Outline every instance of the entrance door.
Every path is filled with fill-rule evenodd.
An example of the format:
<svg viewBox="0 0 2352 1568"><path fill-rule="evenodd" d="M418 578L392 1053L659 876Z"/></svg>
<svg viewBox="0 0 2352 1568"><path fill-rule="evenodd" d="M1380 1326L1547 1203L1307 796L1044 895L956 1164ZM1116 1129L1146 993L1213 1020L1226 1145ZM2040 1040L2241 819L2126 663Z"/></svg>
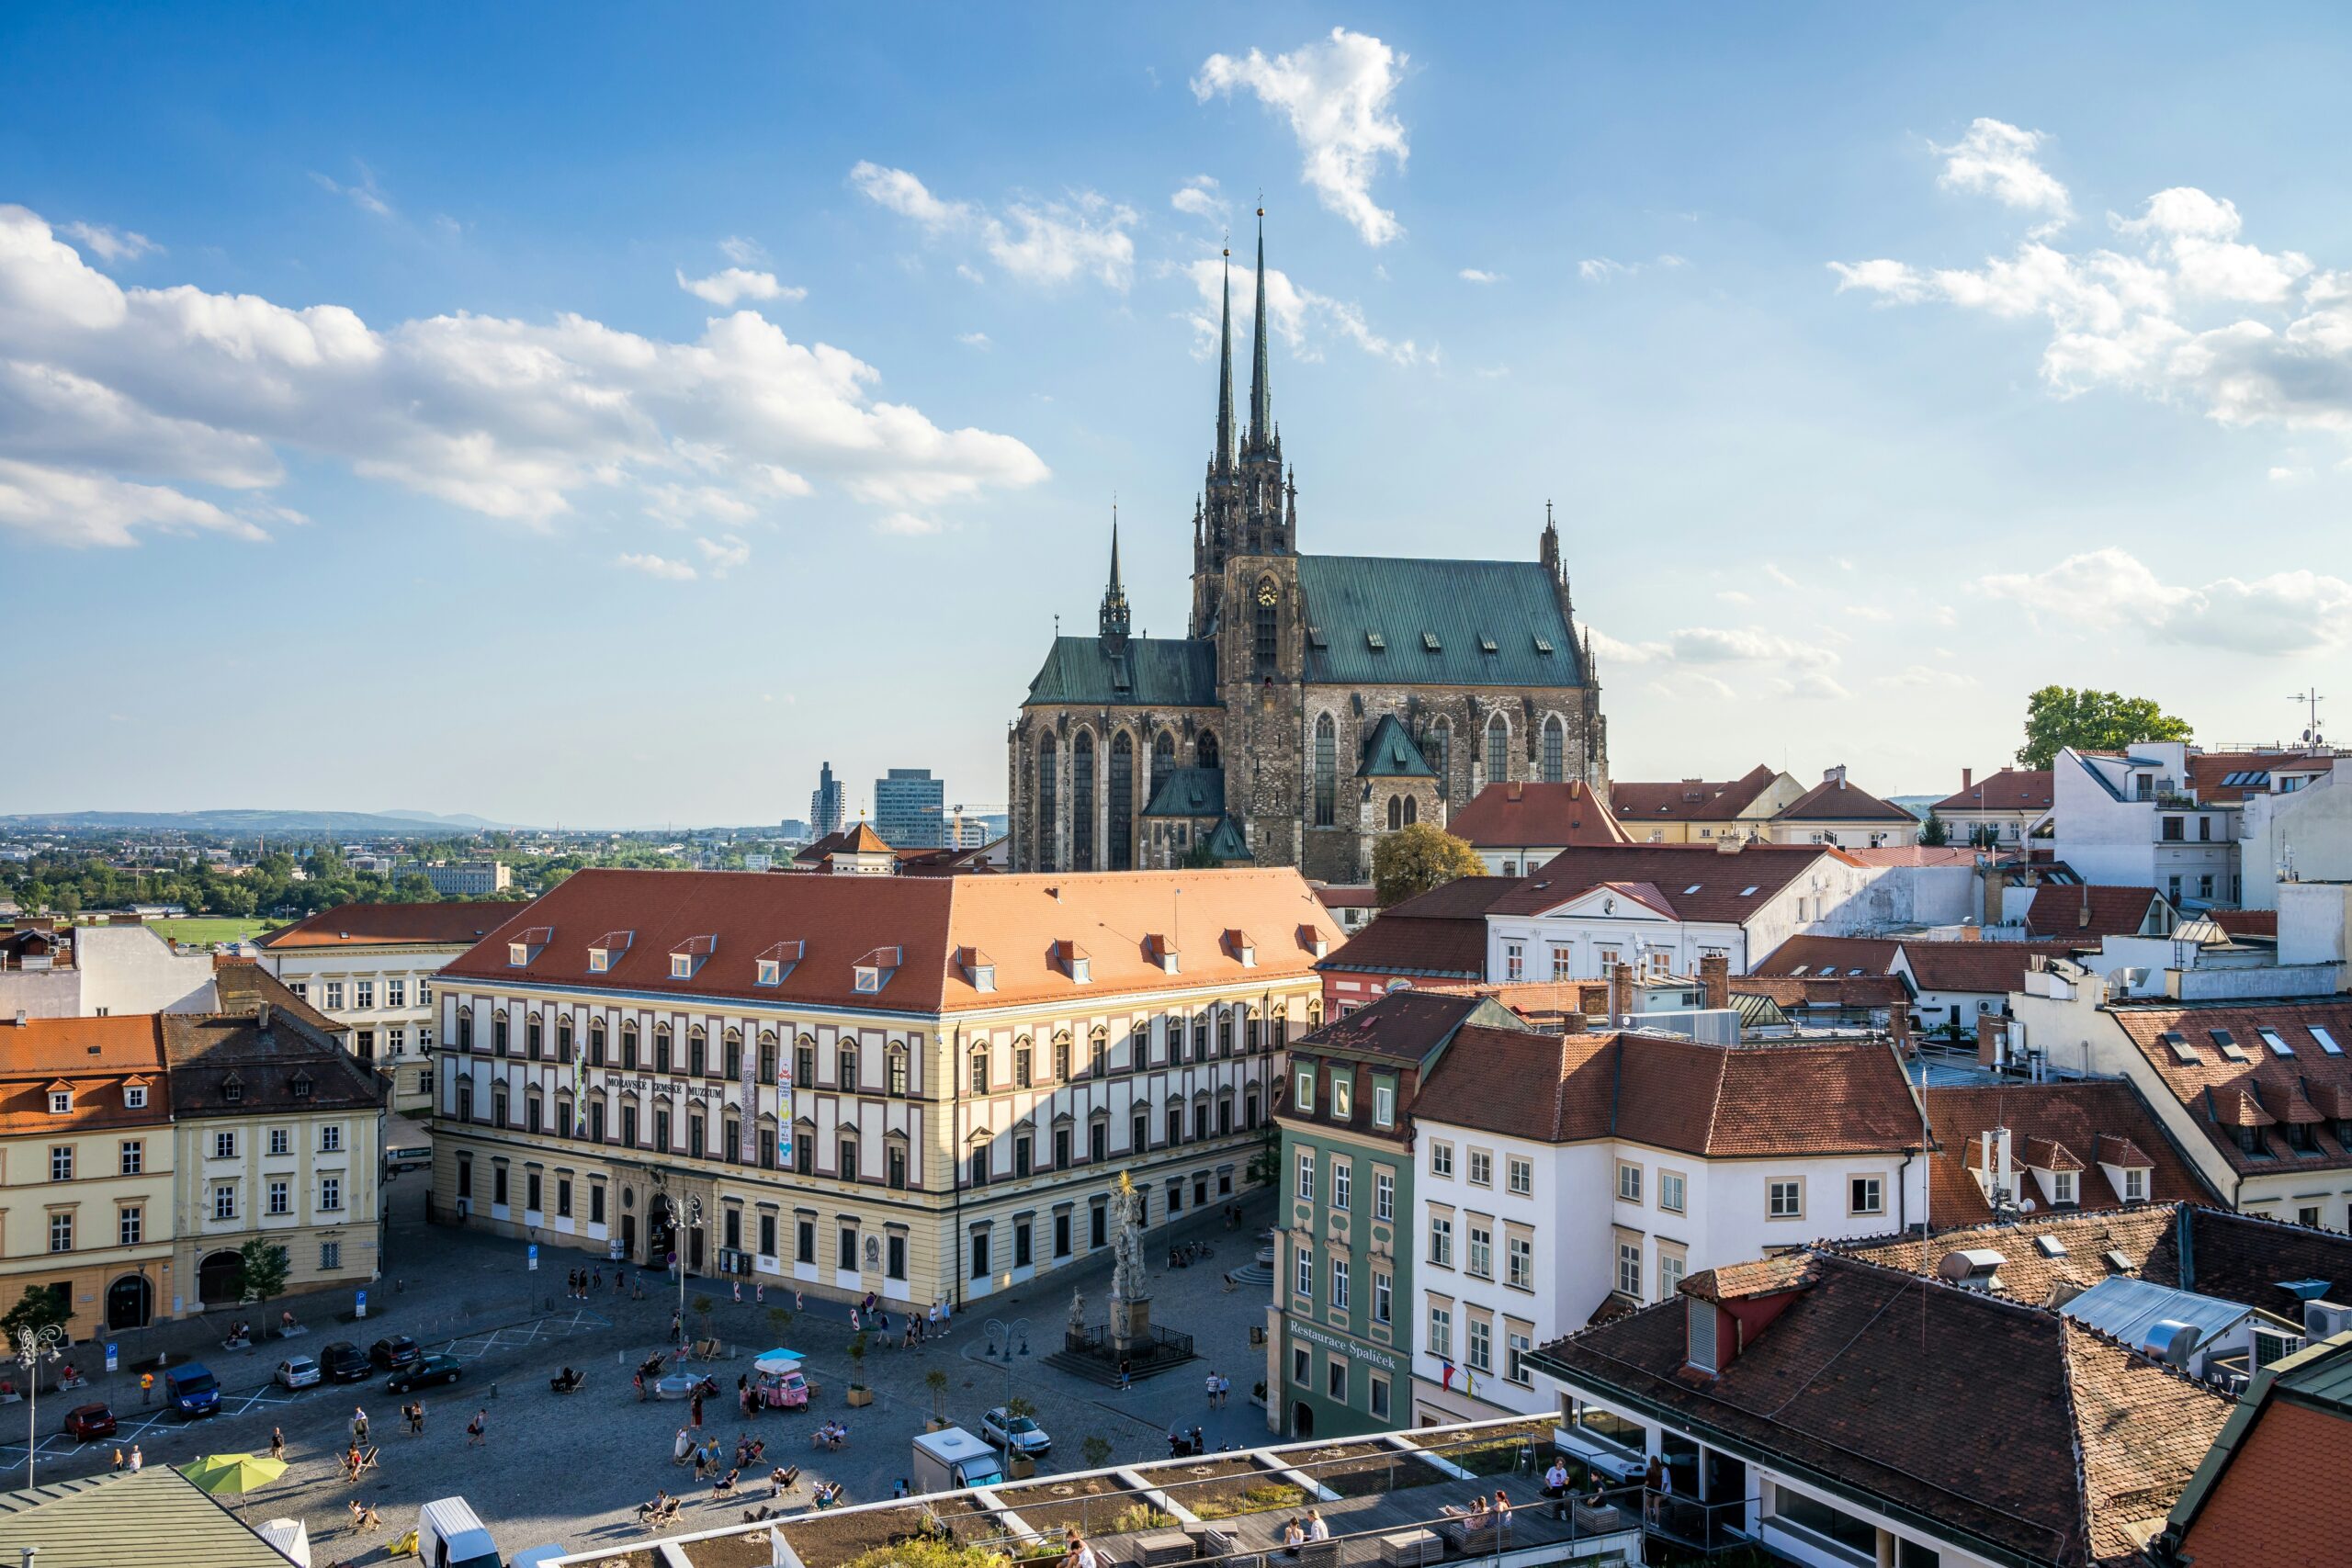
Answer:
<svg viewBox="0 0 2352 1568"><path fill-rule="evenodd" d="M703 1271L705 1237L702 1229L695 1228L689 1231L687 1249L689 1272L699 1274Z"/></svg>
<svg viewBox="0 0 2352 1568"><path fill-rule="evenodd" d="M634 1258L636 1252L636 1216L632 1213L624 1213L620 1218L620 1236L623 1258Z"/></svg>
<svg viewBox="0 0 2352 1568"><path fill-rule="evenodd" d="M198 1267L198 1297L207 1307L236 1304L242 1296L237 1285L240 1264L239 1253L223 1250L207 1256Z"/></svg>
<svg viewBox="0 0 2352 1568"><path fill-rule="evenodd" d="M106 1320L108 1330L121 1330L141 1328L149 1325L153 1308L153 1285L142 1275L130 1275L118 1280L109 1287L106 1303Z"/></svg>
<svg viewBox="0 0 2352 1568"><path fill-rule="evenodd" d="M662 1267L666 1265L673 1242L673 1229L669 1201L665 1195L654 1194L649 1201L647 1217L647 1248L644 1260L649 1266Z"/></svg>
<svg viewBox="0 0 2352 1568"><path fill-rule="evenodd" d="M1304 1401L1295 1403L1293 1419L1294 1436L1300 1438L1312 1438L1314 1430L1314 1420L1312 1408Z"/></svg>

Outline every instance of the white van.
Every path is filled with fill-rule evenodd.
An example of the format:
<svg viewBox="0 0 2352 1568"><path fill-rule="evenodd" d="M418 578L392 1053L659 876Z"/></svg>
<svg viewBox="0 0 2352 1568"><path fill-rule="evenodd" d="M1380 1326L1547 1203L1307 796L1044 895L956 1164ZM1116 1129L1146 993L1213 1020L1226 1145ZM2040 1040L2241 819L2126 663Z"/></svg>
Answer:
<svg viewBox="0 0 2352 1568"><path fill-rule="evenodd" d="M491 1535L463 1497L450 1497L430 1502L421 1507L418 1527L418 1557L425 1568L504 1568Z"/></svg>
<svg viewBox="0 0 2352 1568"><path fill-rule="evenodd" d="M920 1494L1001 1485L1005 1480L995 1450L960 1427L947 1427L938 1432L918 1434L913 1437L913 1492Z"/></svg>

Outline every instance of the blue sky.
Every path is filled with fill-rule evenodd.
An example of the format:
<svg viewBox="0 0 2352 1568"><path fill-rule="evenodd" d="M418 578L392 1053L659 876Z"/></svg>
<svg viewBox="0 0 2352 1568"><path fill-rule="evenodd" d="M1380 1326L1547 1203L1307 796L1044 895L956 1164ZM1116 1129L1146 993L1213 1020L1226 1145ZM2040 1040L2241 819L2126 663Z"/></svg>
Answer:
<svg viewBox="0 0 2352 1568"><path fill-rule="evenodd" d="M2352 625L2343 514L2352 486L2352 211L2335 150L2352 141L2352 29L2329 8L1515 9L1036 6L996 10L486 8L486 15L348 7L12 7L0 30L0 570L12 642L50 671L46 700L12 704L0 810L272 805L472 811L531 823L742 822L801 815L823 759L861 795L886 765L932 765L975 807L1004 797L1003 733L1054 625L1091 626L1115 494L1138 622L1180 630L1192 509L1214 413L1201 281L1262 189L1275 282L1273 388L1309 551L1528 557L1552 500L1599 659L1619 777L1726 776L1763 760L1809 776L1838 761L1880 793L1948 789L2013 750L2024 692L2051 681L2154 694L2215 741L2290 733L2290 690L2336 682Z"/></svg>

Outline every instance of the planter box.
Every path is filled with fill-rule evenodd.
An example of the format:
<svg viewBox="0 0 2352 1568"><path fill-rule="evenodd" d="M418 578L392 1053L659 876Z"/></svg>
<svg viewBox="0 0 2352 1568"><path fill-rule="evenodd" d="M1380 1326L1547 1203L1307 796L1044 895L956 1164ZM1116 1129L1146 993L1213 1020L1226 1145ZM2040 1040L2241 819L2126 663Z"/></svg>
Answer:
<svg viewBox="0 0 2352 1568"><path fill-rule="evenodd" d="M847 1404L852 1407L863 1407L872 1404L874 1396L869 1389L854 1386L847 1390L845 1397Z"/></svg>
<svg viewBox="0 0 2352 1568"><path fill-rule="evenodd" d="M949 1429L954 1424L943 1416L929 1416L925 1422L925 1432L934 1433Z"/></svg>
<svg viewBox="0 0 2352 1568"><path fill-rule="evenodd" d="M1035 1461L1025 1455L1011 1455L1007 1466L1010 1476L1014 1479L1029 1479L1035 1474Z"/></svg>

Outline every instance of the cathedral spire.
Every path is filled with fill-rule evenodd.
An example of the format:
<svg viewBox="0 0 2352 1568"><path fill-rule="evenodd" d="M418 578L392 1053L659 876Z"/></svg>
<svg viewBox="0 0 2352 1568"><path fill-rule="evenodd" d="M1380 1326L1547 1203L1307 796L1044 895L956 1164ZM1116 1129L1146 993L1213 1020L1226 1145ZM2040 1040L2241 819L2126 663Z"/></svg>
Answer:
<svg viewBox="0 0 2352 1568"><path fill-rule="evenodd" d="M1116 507L1114 502L1113 522L1109 581L1100 607L1099 636L1114 652L1124 652L1131 625L1129 606L1121 581Z"/></svg>
<svg viewBox="0 0 2352 1568"><path fill-rule="evenodd" d="M1225 262L1223 315L1221 333L1219 395L1214 468L1219 474L1228 473L1232 468L1235 447L1232 363L1229 246L1224 251Z"/></svg>
<svg viewBox="0 0 2352 1568"><path fill-rule="evenodd" d="M1250 436L1253 447L1265 448L1271 442L1272 434L1270 403L1271 391L1268 376L1269 343L1263 234L1263 207L1257 209L1259 221L1254 330L1254 355L1250 395Z"/></svg>

